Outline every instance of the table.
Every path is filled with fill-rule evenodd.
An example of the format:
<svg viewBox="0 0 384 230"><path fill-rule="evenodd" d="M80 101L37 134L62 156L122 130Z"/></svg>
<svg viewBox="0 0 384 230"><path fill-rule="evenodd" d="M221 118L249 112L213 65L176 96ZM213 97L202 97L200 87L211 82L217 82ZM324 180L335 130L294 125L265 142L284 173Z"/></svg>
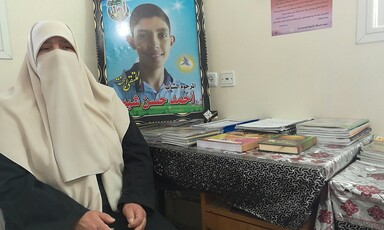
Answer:
<svg viewBox="0 0 384 230"><path fill-rule="evenodd" d="M348 166L348 167L333 178L331 180L329 184L330 190L330 197L332 205L332 209L335 214L335 222L338 229L384 229L384 166L380 167L358 161L357 161Z"/></svg>
<svg viewBox="0 0 384 230"><path fill-rule="evenodd" d="M156 180L163 188L191 190L210 193L222 197L231 205L236 208L275 225L292 229L299 229L313 212L317 210L317 205L322 191L327 189L327 182L337 173L353 161L363 142L359 142L347 147L332 145L316 145L299 155L295 155L261 152L255 149L242 154L239 153L194 147L183 147L158 143L150 143L151 151L153 155L155 176ZM331 224L316 218L316 229L324 229ZM368 143L371 140L363 140ZM324 203L323 208L328 205Z"/></svg>

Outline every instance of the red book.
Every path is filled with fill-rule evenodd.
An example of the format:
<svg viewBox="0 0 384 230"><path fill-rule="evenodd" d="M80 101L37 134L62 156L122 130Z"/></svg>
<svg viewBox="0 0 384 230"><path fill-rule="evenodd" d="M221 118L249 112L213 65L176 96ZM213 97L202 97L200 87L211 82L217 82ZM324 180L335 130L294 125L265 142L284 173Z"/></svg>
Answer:
<svg viewBox="0 0 384 230"><path fill-rule="evenodd" d="M197 140L197 146L200 147L210 148L231 151L242 152L258 147L258 143L263 140L269 137L276 135L277 134L265 134L249 133L238 131L229 132L216 135L207 137Z"/></svg>

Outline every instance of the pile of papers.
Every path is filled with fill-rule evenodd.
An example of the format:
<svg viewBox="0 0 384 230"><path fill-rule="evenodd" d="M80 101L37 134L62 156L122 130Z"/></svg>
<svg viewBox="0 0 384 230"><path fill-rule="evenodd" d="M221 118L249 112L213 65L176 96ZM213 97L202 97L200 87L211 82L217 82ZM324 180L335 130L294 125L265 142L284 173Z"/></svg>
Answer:
<svg viewBox="0 0 384 230"><path fill-rule="evenodd" d="M375 166L384 167L384 140L380 140L376 139L370 143L366 145L363 146L360 152L357 156L357 159L365 163L370 164Z"/></svg>
<svg viewBox="0 0 384 230"><path fill-rule="evenodd" d="M225 118L227 119L223 119L215 121L199 124L191 125L193 128L202 130L211 131L219 131L222 133L230 132L235 130L236 125L241 124L252 122L259 120L260 119L254 119L244 120Z"/></svg>
<svg viewBox="0 0 384 230"><path fill-rule="evenodd" d="M186 147L196 145L197 139L203 138L209 136L215 135L219 133L217 130L209 131L195 129L191 127L179 127L176 129L168 129L161 133L161 142L163 143L175 145L182 146Z"/></svg>
<svg viewBox="0 0 384 230"><path fill-rule="evenodd" d="M261 132L266 133L287 134L295 134L296 132L296 125L303 122L307 121L312 119L289 120L271 118L268 118L264 119L252 122L236 125L236 129L242 130L253 131Z"/></svg>
<svg viewBox="0 0 384 230"><path fill-rule="evenodd" d="M316 119L302 123L297 126L297 135L303 135L316 136L318 143L325 144L329 144L342 145L346 146L351 144L369 135L371 131L370 124L368 119L342 118L316 118Z"/></svg>
<svg viewBox="0 0 384 230"><path fill-rule="evenodd" d="M149 142L159 142L163 141L161 136L163 132L168 131L177 130L181 127L190 127L191 125L198 124L203 124L203 120L201 119L193 119L189 120L184 120L168 122L156 123L150 123L138 124L138 126L142 134L148 143Z"/></svg>
<svg viewBox="0 0 384 230"><path fill-rule="evenodd" d="M196 145L197 139L202 138L220 133L220 129L206 129L198 129L191 127L194 125L199 125L204 124L202 119L194 119L190 120L185 120L168 122L147 124L140 124L139 128L146 141L150 143L158 142L186 147Z"/></svg>

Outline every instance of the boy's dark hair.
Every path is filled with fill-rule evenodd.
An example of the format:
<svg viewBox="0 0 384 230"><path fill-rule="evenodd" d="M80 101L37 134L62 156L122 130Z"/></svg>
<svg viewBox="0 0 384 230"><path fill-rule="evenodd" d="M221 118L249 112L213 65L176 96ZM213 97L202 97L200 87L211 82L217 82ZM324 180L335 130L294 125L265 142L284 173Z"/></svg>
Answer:
<svg viewBox="0 0 384 230"><path fill-rule="evenodd" d="M171 30L170 21L168 17L162 9L156 5L148 3L144 4L142 4L136 7L132 12L130 19L130 23L131 35L134 36L133 31L134 31L134 27L138 24L141 19L146 18L158 17L162 19L168 25L169 29L170 30Z"/></svg>

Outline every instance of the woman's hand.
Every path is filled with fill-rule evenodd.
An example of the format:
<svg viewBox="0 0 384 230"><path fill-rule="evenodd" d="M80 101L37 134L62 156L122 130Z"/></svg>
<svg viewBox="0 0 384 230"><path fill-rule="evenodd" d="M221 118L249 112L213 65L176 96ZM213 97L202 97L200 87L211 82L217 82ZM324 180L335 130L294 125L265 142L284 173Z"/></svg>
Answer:
<svg viewBox="0 0 384 230"><path fill-rule="evenodd" d="M74 230L111 230L111 228L106 224L111 224L116 220L107 214L99 211L89 211L84 214L76 224Z"/></svg>
<svg viewBox="0 0 384 230"><path fill-rule="evenodd" d="M133 203L128 203L123 206L123 213L126 218L128 222L128 226L129 228L133 228L135 230L144 230L144 229L146 225L146 212L142 207L141 205Z"/></svg>

